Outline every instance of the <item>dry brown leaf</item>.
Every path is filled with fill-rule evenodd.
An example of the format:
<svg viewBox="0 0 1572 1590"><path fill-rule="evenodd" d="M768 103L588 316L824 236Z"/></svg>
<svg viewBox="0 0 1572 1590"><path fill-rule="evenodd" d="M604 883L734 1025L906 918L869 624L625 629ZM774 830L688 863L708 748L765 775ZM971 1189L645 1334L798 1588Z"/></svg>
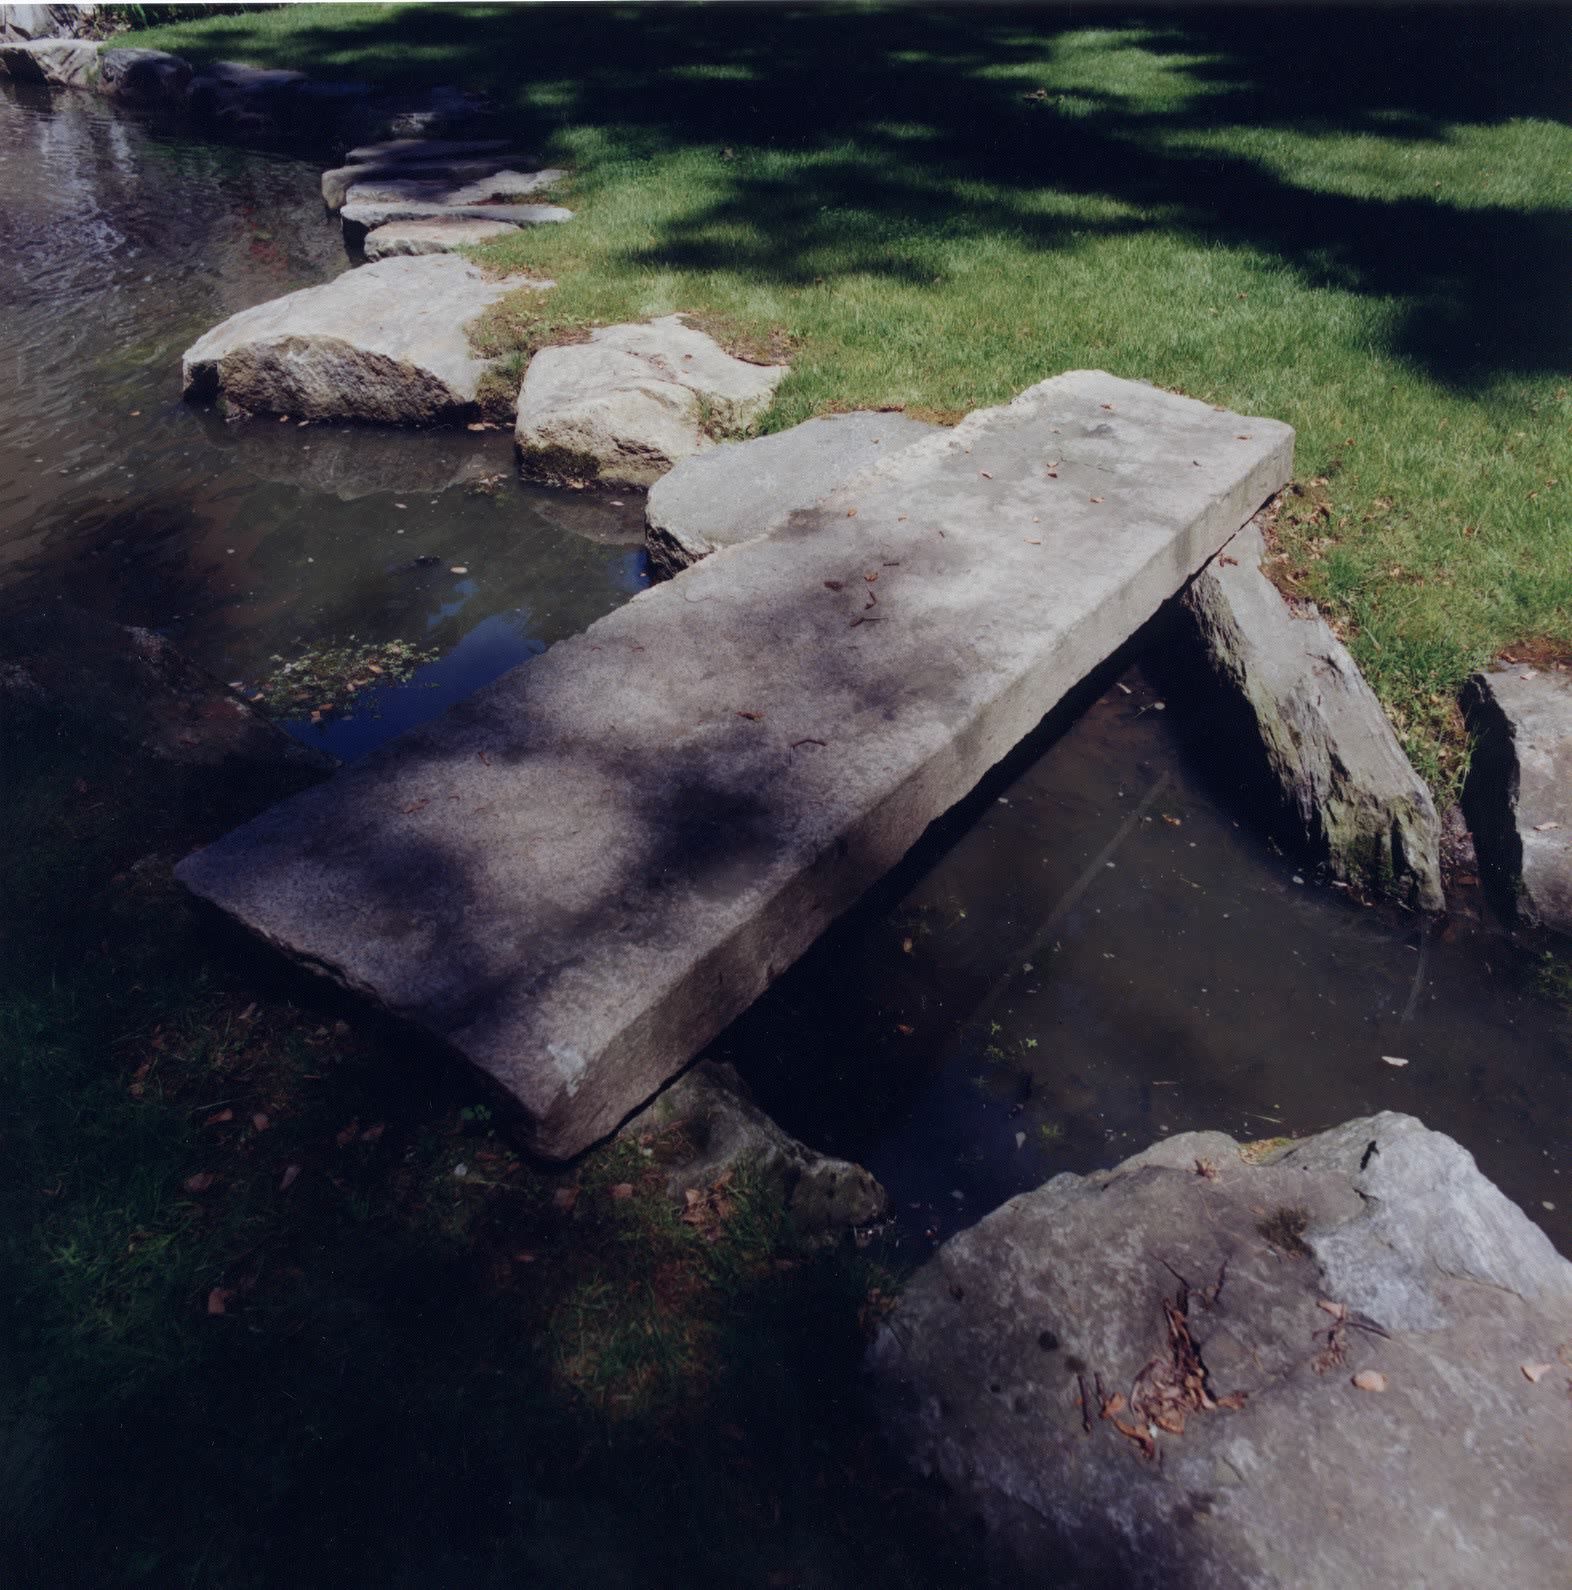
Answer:
<svg viewBox="0 0 1572 1590"><path fill-rule="evenodd" d="M624 1201L632 1198L634 1191L633 1184L629 1183L614 1184L609 1191L613 1200Z"/></svg>
<svg viewBox="0 0 1572 1590"><path fill-rule="evenodd" d="M764 717L764 713L759 711L751 710L738 710L736 715L750 721L761 721Z"/></svg>
<svg viewBox="0 0 1572 1590"><path fill-rule="evenodd" d="M1089 496L1089 502L1093 504L1100 504L1105 500L1100 496Z"/></svg>
<svg viewBox="0 0 1572 1590"><path fill-rule="evenodd" d="M279 1186L281 1192L288 1190L298 1178L301 1172L301 1167L296 1164L287 1165L282 1174Z"/></svg>
<svg viewBox="0 0 1572 1590"><path fill-rule="evenodd" d="M552 1204L558 1210L564 1213L570 1213L575 1207L579 1194L579 1189L573 1186L557 1188L552 1195Z"/></svg>
<svg viewBox="0 0 1572 1590"><path fill-rule="evenodd" d="M226 1314L226 1306L235 1294L233 1289L222 1287L215 1287L210 1290L207 1300L207 1313L211 1316L220 1316Z"/></svg>
<svg viewBox="0 0 1572 1590"><path fill-rule="evenodd" d="M193 1175L186 1179L183 1184L185 1190L194 1194L200 1194L210 1190L217 1180L216 1174L211 1172L201 1172Z"/></svg>
<svg viewBox="0 0 1572 1590"><path fill-rule="evenodd" d="M232 1109L226 1108L209 1116L204 1123L205 1126L213 1126L227 1123L233 1121L234 1113Z"/></svg>
<svg viewBox="0 0 1572 1590"><path fill-rule="evenodd" d="M261 1112L255 1112L251 1118L251 1124L255 1132L261 1133L269 1129L271 1123L268 1114Z"/></svg>
<svg viewBox="0 0 1572 1590"><path fill-rule="evenodd" d="M1358 1389L1369 1392L1384 1392L1387 1388L1387 1381L1385 1376L1376 1370L1365 1370L1359 1372L1352 1377L1352 1384Z"/></svg>
<svg viewBox="0 0 1572 1590"><path fill-rule="evenodd" d="M1317 1307L1324 1311L1340 1322L1345 1321L1348 1316L1348 1310L1346 1305L1341 1303L1327 1300L1318 1300Z"/></svg>
<svg viewBox="0 0 1572 1590"><path fill-rule="evenodd" d="M1543 1376L1553 1368L1553 1363L1525 1363L1520 1366L1521 1371L1525 1378L1531 1383L1537 1384Z"/></svg>

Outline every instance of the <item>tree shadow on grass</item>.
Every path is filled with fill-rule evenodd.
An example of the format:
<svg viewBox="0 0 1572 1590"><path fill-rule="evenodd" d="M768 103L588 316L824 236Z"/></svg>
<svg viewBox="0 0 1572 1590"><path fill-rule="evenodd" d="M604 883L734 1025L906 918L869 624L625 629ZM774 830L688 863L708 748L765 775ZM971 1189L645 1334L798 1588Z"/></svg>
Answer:
<svg viewBox="0 0 1572 1590"><path fill-rule="evenodd" d="M630 159L712 147L724 165L725 195L644 247L631 262L652 268L723 269L770 283L799 285L839 269L921 280L923 272L899 247L901 234L1011 235L1056 250L1108 232L1147 229L1274 254L1309 283L1391 299L1398 307L1389 349L1445 385L1474 389L1503 376L1563 370L1572 357L1572 314L1564 288L1572 215L1566 208L1461 204L1451 197L1356 197L1292 181L1238 150L1196 144L1210 129L1270 129L1301 138L1356 134L1391 142L1445 143L1463 130L1530 116L1565 123L1572 20L1559 9L1443 8L1114 11L995 7L403 7L296 32L297 47L410 80L443 77L487 86L526 139L546 143L563 128L599 130L609 152ZM1129 207L1117 220L1042 212L1049 192ZM806 167L757 169L772 150L822 155Z"/></svg>

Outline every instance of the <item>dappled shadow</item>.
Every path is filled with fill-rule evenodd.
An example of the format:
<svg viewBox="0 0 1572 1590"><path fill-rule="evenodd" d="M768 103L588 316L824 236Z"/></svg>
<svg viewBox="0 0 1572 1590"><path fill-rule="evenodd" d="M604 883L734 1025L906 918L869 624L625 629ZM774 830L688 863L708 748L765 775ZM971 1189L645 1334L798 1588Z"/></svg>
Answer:
<svg viewBox="0 0 1572 1590"><path fill-rule="evenodd" d="M1563 369L1572 350L1564 264L1572 238L1569 210L1462 202L1456 193L1380 198L1300 182L1261 159L1206 144L1214 129L1272 129L1304 140L1347 135L1427 144L1524 116L1565 121L1572 29L1565 11L1511 8L1191 10L1086 13L1012 8L560 7L409 8L307 28L302 41L322 59L366 64L409 81L443 79L487 85L526 139L546 144L563 128L603 130L619 159L712 148L725 177L722 197L645 244L635 262L652 268L721 269L796 286L847 268L921 281L903 235L1024 236L1038 249L1068 248L1105 232L1152 229L1273 253L1310 283L1378 296L1396 305L1390 348L1442 382L1471 387L1505 374ZM1115 219L1047 215L1038 201L1048 192L1112 202ZM764 157L781 150L816 154L790 175ZM1141 90L1125 92L1108 64L1127 55Z"/></svg>

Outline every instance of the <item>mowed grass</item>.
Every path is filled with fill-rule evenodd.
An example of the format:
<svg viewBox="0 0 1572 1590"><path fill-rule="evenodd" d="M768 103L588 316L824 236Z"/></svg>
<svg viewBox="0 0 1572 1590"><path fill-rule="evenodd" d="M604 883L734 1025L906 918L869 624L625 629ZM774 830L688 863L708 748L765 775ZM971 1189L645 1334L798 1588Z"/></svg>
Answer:
<svg viewBox="0 0 1572 1590"><path fill-rule="evenodd" d="M762 428L776 430L830 409L887 405L946 420L1067 368L1099 367L1295 425L1300 486L1280 521L1284 580L1324 604L1381 696L1416 762L1444 796L1456 789L1466 754L1454 698L1468 671L1524 642L1572 646L1572 303L1569 299L1572 21L1563 10L1162 10L1146 16L1039 8L461 7L293 7L154 29L136 41L393 82L449 81L487 89L532 148L571 168L571 225L537 229L481 252L490 264L550 275L559 285L544 303L529 295L492 321L489 346L515 355L586 325L688 310L755 351L789 348L793 368Z"/></svg>

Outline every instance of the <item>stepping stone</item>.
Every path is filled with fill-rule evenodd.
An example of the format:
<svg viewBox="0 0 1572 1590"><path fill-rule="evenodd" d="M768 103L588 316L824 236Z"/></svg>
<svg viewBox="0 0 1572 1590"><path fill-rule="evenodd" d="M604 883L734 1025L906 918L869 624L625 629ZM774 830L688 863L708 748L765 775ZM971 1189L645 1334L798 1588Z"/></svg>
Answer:
<svg viewBox="0 0 1572 1590"><path fill-rule="evenodd" d="M347 165L324 172L320 182L323 201L330 211L337 211L346 200L349 188L356 184L408 179L461 184L489 176L500 170L536 167L540 162L525 154L514 151L506 154L424 161L401 161L393 159L377 162Z"/></svg>
<svg viewBox="0 0 1572 1590"><path fill-rule="evenodd" d="M373 182L356 182L347 189L345 200L346 205L395 204L408 201L454 208L487 204L495 200L521 198L550 188L563 179L564 171L549 168L541 171L525 172L505 169L459 184L440 179L402 178Z"/></svg>
<svg viewBox="0 0 1572 1590"><path fill-rule="evenodd" d="M1500 665L1473 677L1464 693L1464 708L1476 745L1461 801L1474 835L1484 879L1499 909L1526 923L1572 934L1572 673L1554 666Z"/></svg>
<svg viewBox="0 0 1572 1590"><path fill-rule="evenodd" d="M446 218L393 222L374 229L366 235L363 246L366 258L370 263L386 257L422 255L451 252L463 246L483 243L519 231L515 225L493 221Z"/></svg>
<svg viewBox="0 0 1572 1590"><path fill-rule="evenodd" d="M846 483L775 534L731 549L654 588L309 793L279 806L180 864L183 883L291 957L381 1005L470 1061L520 1103L532 1147L568 1159L617 1127L758 995L1077 684L1156 612L1291 474L1293 431L1098 372L1074 372L917 442Z"/></svg>
<svg viewBox="0 0 1572 1590"><path fill-rule="evenodd" d="M720 548L770 534L800 509L810 506L851 476L933 432L936 428L896 413L862 412L813 419L786 431L740 443L721 445L683 460L651 487L646 505L646 543L653 563L662 573L673 574Z"/></svg>
<svg viewBox="0 0 1572 1590"><path fill-rule="evenodd" d="M158 50L135 48L104 49L99 56L99 92L127 103L142 104L181 104L194 74L190 63L178 56Z"/></svg>
<svg viewBox="0 0 1572 1590"><path fill-rule="evenodd" d="M362 242L368 231L393 222L441 218L502 221L519 227L564 222L573 219L573 211L554 205L500 204L495 203L455 205L410 200L365 203L347 202L340 211L346 242L352 246Z"/></svg>
<svg viewBox="0 0 1572 1590"><path fill-rule="evenodd" d="M489 363L474 354L464 329L485 309L516 288L544 285L518 276L496 280L456 255L440 254L416 259L391 259L349 271L325 285L304 289L237 314L200 338L183 356L185 396L200 400L221 396L245 412L284 413L299 419L350 419L421 426L473 418L480 380Z"/></svg>
<svg viewBox="0 0 1572 1590"><path fill-rule="evenodd" d="M1182 604L1210 683L1214 729L1248 772L1271 788L1286 819L1284 837L1366 896L1393 898L1416 909L1438 913L1446 908L1440 870L1440 824L1428 787L1413 770L1379 701L1345 648L1310 603L1295 611L1263 571L1264 543L1259 525L1251 524L1202 572L1186 592ZM1220 714L1230 709L1238 718L1224 734Z"/></svg>
<svg viewBox="0 0 1572 1590"><path fill-rule="evenodd" d="M523 467L539 477L635 486L649 485L682 459L715 445L715 436L740 433L767 408L787 367L755 365L728 355L707 335L687 325L680 314L647 323L600 328L581 344L545 348L532 357L520 392L516 436Z"/></svg>

